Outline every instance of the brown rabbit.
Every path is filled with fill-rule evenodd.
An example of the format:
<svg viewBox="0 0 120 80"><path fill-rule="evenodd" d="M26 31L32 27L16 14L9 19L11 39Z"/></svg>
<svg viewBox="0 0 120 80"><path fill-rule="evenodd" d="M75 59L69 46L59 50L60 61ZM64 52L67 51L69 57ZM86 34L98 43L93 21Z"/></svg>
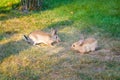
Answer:
<svg viewBox="0 0 120 80"><path fill-rule="evenodd" d="M88 38L84 40L80 40L77 42L73 43L71 47L72 49L80 52L81 53L86 53L91 51L95 51L95 50L97 47L97 40L93 38Z"/></svg>
<svg viewBox="0 0 120 80"><path fill-rule="evenodd" d="M60 42L61 41L57 34L57 30L54 29L50 32L52 33L47 33L42 31L36 30L38 31L34 31L28 35L29 36L24 35L24 39L29 43L33 44L34 45L41 43L42 43L52 46L53 43L56 42Z"/></svg>

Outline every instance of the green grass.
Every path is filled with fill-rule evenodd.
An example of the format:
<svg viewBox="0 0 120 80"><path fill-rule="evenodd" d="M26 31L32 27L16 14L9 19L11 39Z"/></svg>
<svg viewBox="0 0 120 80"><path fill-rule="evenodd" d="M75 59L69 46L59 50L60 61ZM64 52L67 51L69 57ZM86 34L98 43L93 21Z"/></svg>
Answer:
<svg viewBox="0 0 120 80"><path fill-rule="evenodd" d="M20 0L0 0L0 12L6 12L6 13L12 9L18 8L17 7L19 4Z"/></svg>
<svg viewBox="0 0 120 80"><path fill-rule="evenodd" d="M56 80L119 80L120 78L120 41L120 1L118 0L63 0L44 0L42 10L40 11L31 11L27 14L21 12L15 9L19 4L19 0L5 0L0 2L0 80ZM26 34L26 35L35 30L41 30L49 32L51 28L57 28L59 32L59 35L62 41L61 43L57 44L53 47L45 46L38 47L27 44L23 39L23 35ZM78 53L71 50L70 49L71 44L76 41L83 37L87 38L88 37L94 37L98 40L99 46L101 49L97 51L82 55Z"/></svg>

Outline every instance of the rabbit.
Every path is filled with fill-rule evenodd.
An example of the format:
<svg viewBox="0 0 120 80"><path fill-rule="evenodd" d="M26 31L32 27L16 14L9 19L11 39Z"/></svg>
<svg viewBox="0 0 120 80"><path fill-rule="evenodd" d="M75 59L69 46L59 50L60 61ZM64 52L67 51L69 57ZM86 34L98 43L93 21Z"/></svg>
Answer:
<svg viewBox="0 0 120 80"><path fill-rule="evenodd" d="M53 29L52 28L51 33L47 33L39 30L35 31L34 31L27 36L25 34L24 37L25 41L27 41L29 43L34 45L42 43L52 46L53 44L53 43L57 42L57 43L61 41L61 40L57 34L57 30Z"/></svg>
<svg viewBox="0 0 120 80"><path fill-rule="evenodd" d="M88 38L84 40L80 40L77 42L73 43L71 47L72 49L77 51L81 53L86 53L91 51L95 51L97 47L97 40L94 38Z"/></svg>

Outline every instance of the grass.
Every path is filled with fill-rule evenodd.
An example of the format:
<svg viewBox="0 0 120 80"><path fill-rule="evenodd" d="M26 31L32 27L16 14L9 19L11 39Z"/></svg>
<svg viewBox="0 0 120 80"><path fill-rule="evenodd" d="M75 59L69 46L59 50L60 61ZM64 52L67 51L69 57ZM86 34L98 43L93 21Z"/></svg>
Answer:
<svg viewBox="0 0 120 80"><path fill-rule="evenodd" d="M15 9L19 4L20 0L3 0L5 1L0 0L1 1L0 6L0 12L2 12L6 13L12 9Z"/></svg>
<svg viewBox="0 0 120 80"><path fill-rule="evenodd" d="M5 0L0 2L0 80L56 80L120 80L120 67L119 69L120 63L120 21L120 1L118 0L76 0L77 1L69 0L70 1L62 0L44 0L43 7L41 11L31 11L27 14L22 13L14 8L14 4L18 5L20 0ZM49 32L51 28L57 28L59 32L59 35L62 41L61 43L57 44L53 47L45 46L38 47L27 44L22 38L24 34L28 34L32 31L39 29L44 31ZM69 49L72 43L78 40L83 37L94 37L98 40L99 44L100 50L82 55ZM13 3L12 4L8 6L9 3Z"/></svg>

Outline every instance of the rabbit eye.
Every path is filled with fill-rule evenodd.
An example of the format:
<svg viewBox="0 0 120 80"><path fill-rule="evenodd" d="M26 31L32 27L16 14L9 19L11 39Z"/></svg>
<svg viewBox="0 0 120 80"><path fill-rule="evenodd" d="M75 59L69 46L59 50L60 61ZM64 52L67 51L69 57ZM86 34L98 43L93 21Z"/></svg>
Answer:
<svg viewBox="0 0 120 80"><path fill-rule="evenodd" d="M75 45L72 46L75 47Z"/></svg>
<svg viewBox="0 0 120 80"><path fill-rule="evenodd" d="M57 40L57 35L56 38Z"/></svg>

